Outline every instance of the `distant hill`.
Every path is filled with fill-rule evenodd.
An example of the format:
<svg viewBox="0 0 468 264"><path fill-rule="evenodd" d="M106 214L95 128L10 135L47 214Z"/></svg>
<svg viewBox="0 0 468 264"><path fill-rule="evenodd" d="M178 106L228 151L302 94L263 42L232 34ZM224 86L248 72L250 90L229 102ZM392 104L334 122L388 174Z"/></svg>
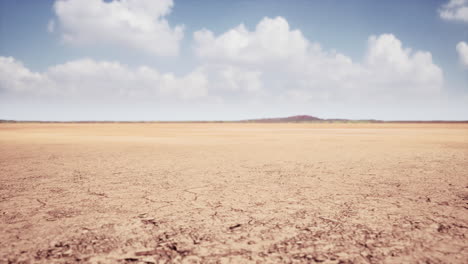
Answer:
<svg viewBox="0 0 468 264"><path fill-rule="evenodd" d="M306 115L297 115L295 116L286 117L274 118L266 118L258 119L244 120L244 122L267 123L275 123L294 122L309 122L326 121L317 117Z"/></svg>
<svg viewBox="0 0 468 264"><path fill-rule="evenodd" d="M373 119L357 119L359 120L351 119L324 119L313 116L307 115L297 115L293 116L276 118L264 118L256 119L242 120L239 122L260 123L320 123L468 123L468 121L464 120L456 121L434 120L422 121L418 120L400 121L397 120L393 121L385 121Z"/></svg>

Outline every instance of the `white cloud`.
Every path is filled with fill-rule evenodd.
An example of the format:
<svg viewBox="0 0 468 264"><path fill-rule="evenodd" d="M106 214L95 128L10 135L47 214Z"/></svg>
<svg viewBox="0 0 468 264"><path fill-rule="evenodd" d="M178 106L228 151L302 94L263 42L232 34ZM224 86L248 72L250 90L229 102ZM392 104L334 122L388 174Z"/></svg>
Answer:
<svg viewBox="0 0 468 264"><path fill-rule="evenodd" d="M245 90L249 92L256 92L262 90L262 84L260 78L262 72L256 71L251 72L242 70L231 66L232 67L227 67L223 69L220 73L224 80L224 82L228 88L235 91L241 90Z"/></svg>
<svg viewBox="0 0 468 264"><path fill-rule="evenodd" d="M203 73L194 71L182 77L178 77L171 73L162 73L152 68L144 66L132 69L117 62L97 61L90 59L83 59L69 62L51 67L42 73L32 72L19 62L11 57L0 57L0 90L15 93L44 94L69 98L99 99L132 98L175 99L193 99L207 96L207 81Z"/></svg>
<svg viewBox="0 0 468 264"><path fill-rule="evenodd" d="M18 61L11 57L0 57L0 91L16 94L35 96L42 95L54 97L97 100L104 99L108 100L123 99L138 100L142 99L171 101L175 100L214 99L220 101L228 92L232 96L246 94L259 94L262 90L261 73L254 71L250 71L236 67L219 65L207 65L196 68L186 75L178 76L172 73L163 73L151 67L143 66L132 68L117 62L109 61L98 61L88 58L72 61L49 67L45 72L33 72Z"/></svg>
<svg viewBox="0 0 468 264"><path fill-rule="evenodd" d="M7 91L27 93L39 93L45 88L49 87L49 81L47 77L41 74L32 72L28 69L20 62L11 57L4 57L0 56L0 91Z"/></svg>
<svg viewBox="0 0 468 264"><path fill-rule="evenodd" d="M443 5L439 10L439 14L441 18L448 20L467 22L468 22L468 0L450 0L447 4Z"/></svg>
<svg viewBox="0 0 468 264"><path fill-rule="evenodd" d="M333 50L324 50L319 44L311 42L298 30L292 29L284 18L278 17L273 19L267 18L260 21L254 31L249 31L246 27L241 25L217 36L208 30L194 32L195 44L194 48L199 58L199 65L186 75L178 76L172 73L163 73L153 68L145 66L132 68L118 62L81 59L54 66L40 73L31 71L13 58L0 57L0 90L15 93L47 93L70 98L141 98L158 101L185 100L214 98L219 101L248 103L261 101L271 104L294 101L301 103L332 102L337 103L386 102L399 103L403 100L426 99L441 92L444 80L442 70L433 63L431 53L423 51L414 51L405 47L400 40L390 33L369 37L367 49L363 61L353 61L350 57ZM157 12L164 14L169 10Z"/></svg>
<svg viewBox="0 0 468 264"><path fill-rule="evenodd" d="M211 92L215 93L219 93L220 96L222 96L223 92L246 93L258 93L262 92L263 86L261 79L261 72L257 71L251 71L247 69L231 65L226 65L208 64L197 68L207 76L209 76L210 82Z"/></svg>
<svg viewBox="0 0 468 264"><path fill-rule="evenodd" d="M415 51L403 47L401 41L391 34L385 34L369 37L368 46L364 62L354 62L350 57L332 50L328 51L323 50L319 44L310 41L304 37L301 31L290 28L288 22L282 17L273 18L265 18L257 25L254 31L249 31L244 25L240 25L218 36L205 29L194 33L195 45L194 50L204 65L222 65L226 68L235 67L256 73L257 82L267 89L269 93L286 97L290 95L294 98L310 98L310 100L349 100L370 97L375 99L386 98L398 99L406 96L427 95L440 92L443 84L443 74L441 69L432 62L432 57L429 52Z"/></svg>
<svg viewBox="0 0 468 264"><path fill-rule="evenodd" d="M463 42L459 42L456 46L456 49L459 55L460 60L463 65L467 67L468 67L468 45L467 43L462 41Z"/></svg>
<svg viewBox="0 0 468 264"><path fill-rule="evenodd" d="M437 92L442 88L443 82L443 74L441 69L432 62L432 56L430 52L416 51L409 49L404 49L401 42L394 35L388 34L384 34L379 36L370 36L368 43L368 49L366 59L364 66L371 75L369 79L373 85L385 87L396 93L401 92L413 92L421 94L425 92Z"/></svg>
<svg viewBox="0 0 468 264"><path fill-rule="evenodd" d="M288 22L283 17L272 18L264 18L256 27L255 32L249 32L243 24L236 27L217 37L215 37L211 31L205 29L194 33L194 38L197 44L196 49L196 53L201 57L213 59L223 58L233 61L258 62L276 59L284 59L293 56L302 56L306 51L308 45L307 41L299 30L290 30Z"/></svg>
<svg viewBox="0 0 468 264"><path fill-rule="evenodd" d="M96 44L112 44L122 45L147 52L154 55L167 56L177 55L179 51L179 46L183 36L183 26L171 27L165 18L170 12L173 6L173 0L125 0L106 2L102 0L57 0L54 5L54 9L63 34L63 40L68 43L81 45Z"/></svg>

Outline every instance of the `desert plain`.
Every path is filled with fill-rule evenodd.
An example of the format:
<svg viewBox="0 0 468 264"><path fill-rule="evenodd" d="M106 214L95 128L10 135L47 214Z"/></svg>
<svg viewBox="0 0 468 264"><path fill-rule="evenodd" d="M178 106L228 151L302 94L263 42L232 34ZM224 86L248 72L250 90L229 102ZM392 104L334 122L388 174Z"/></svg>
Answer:
<svg viewBox="0 0 468 264"><path fill-rule="evenodd" d="M347 123L325 124L185 123L0 123L0 263L468 263L468 124L359 124Z"/></svg>

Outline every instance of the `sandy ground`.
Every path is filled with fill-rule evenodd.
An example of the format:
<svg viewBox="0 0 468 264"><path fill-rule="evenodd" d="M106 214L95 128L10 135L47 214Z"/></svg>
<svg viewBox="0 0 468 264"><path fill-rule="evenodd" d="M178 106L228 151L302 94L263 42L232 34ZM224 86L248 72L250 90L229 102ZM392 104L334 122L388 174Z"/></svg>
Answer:
<svg viewBox="0 0 468 264"><path fill-rule="evenodd" d="M0 124L0 263L229 263L468 263L468 124Z"/></svg>

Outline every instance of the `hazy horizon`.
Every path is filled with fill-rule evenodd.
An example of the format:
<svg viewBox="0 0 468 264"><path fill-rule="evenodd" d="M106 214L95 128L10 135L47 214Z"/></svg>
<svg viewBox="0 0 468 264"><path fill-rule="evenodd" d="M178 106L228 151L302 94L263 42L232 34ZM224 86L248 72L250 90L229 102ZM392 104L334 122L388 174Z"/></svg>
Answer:
<svg viewBox="0 0 468 264"><path fill-rule="evenodd" d="M468 0L402 1L375 2L370 0L354 1L265 1L242 1L114 0L67 0L21 1L5 0L0 3L0 120L62 121L226 121L308 115L324 118L395 120L468 120Z"/></svg>

